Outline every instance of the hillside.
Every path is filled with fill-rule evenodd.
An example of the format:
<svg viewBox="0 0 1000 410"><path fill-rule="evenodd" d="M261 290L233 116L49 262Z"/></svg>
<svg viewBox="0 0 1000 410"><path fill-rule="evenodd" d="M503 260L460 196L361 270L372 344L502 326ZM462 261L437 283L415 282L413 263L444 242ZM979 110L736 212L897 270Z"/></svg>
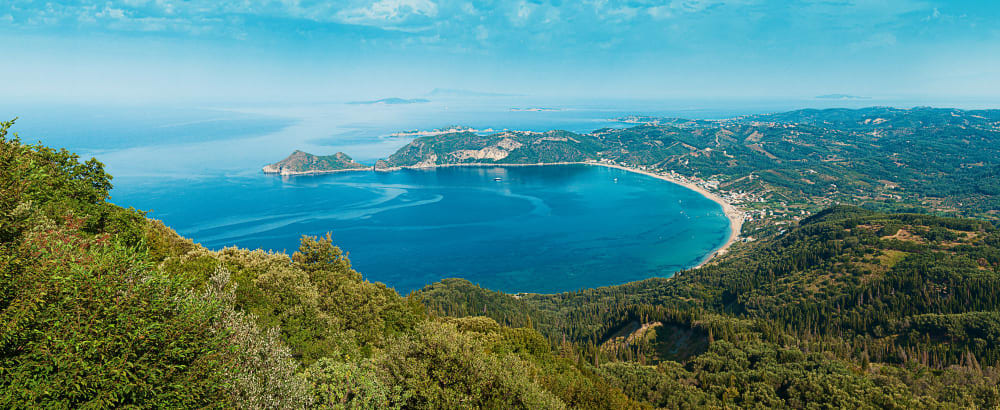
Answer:
<svg viewBox="0 0 1000 410"><path fill-rule="evenodd" d="M510 131L489 135L481 135L471 132L460 132L420 137L400 149L381 163L381 167L387 168L400 167L422 167L452 164L528 164L562 162L580 162L594 158L595 152L600 148L600 143L590 135L581 135L564 131L552 131L541 133L522 131Z"/></svg>
<svg viewBox="0 0 1000 410"><path fill-rule="evenodd" d="M919 128L943 130L953 127L960 129L988 131L997 131L1000 126L1000 110L965 110L946 108L918 107L910 109L904 109L889 107L872 107L861 109L804 109L780 113L746 116L741 119L745 122L769 122L792 123L837 128L854 131L870 131L882 129L905 134L914 134Z"/></svg>
<svg viewBox="0 0 1000 410"><path fill-rule="evenodd" d="M551 295L522 294L516 297L482 289L464 280L453 279L430 285L415 293L432 312L455 317L484 313L503 324L535 327L556 344L568 341L580 346L580 355L596 362L625 362L656 365L658 370L616 368L635 378L634 372L672 386L678 378L695 380L693 397L705 394L727 401L716 388L729 386L727 376L750 383L733 393L766 392L781 399L782 405L791 405L787 390L797 383L789 377L817 365L804 363L812 352L822 353L823 360L852 370L825 370L837 375L887 381L928 405L936 400L943 406L954 388L969 389L962 406L995 407L1000 356L1000 230L983 221L910 214L887 214L841 206L820 212L787 233L763 242L743 255L704 268L679 273L672 279L652 279L623 285ZM766 372L753 356L768 357ZM659 390L645 393L660 397L677 394ZM785 362L780 356L794 353L796 358ZM947 386L961 378L961 387ZM853 387L867 383L855 379Z"/></svg>
<svg viewBox="0 0 1000 410"><path fill-rule="evenodd" d="M327 156L318 156L298 150L296 150L286 158L276 163L267 165L262 169L264 173L272 173L284 175L299 175L324 173L353 170L362 170L370 168L354 161L347 155L341 152Z"/></svg>

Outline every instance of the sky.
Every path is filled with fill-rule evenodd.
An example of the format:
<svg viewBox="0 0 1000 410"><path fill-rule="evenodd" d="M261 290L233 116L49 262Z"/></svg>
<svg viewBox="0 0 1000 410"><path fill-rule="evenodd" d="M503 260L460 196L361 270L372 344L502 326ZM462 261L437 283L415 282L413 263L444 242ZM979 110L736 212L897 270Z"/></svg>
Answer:
<svg viewBox="0 0 1000 410"><path fill-rule="evenodd" d="M820 1L724 0L614 1L594 0L510 1L388 0L305 1L196 0L50 1L6 0L0 3L0 94L5 100L87 102L305 102L425 96L435 87L538 96L653 99L716 98L797 98L836 93L875 97L997 98L1000 86L1000 1L870 0L824 0Z"/></svg>

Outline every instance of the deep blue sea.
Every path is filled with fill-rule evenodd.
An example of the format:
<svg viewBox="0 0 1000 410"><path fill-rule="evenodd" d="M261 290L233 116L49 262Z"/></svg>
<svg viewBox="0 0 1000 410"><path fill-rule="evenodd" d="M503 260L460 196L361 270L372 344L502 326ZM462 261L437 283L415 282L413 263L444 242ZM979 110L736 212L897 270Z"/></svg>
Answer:
<svg viewBox="0 0 1000 410"><path fill-rule="evenodd" d="M100 159L114 176L113 203L142 210L212 250L228 246L294 251L301 236L332 233L336 244L349 253L353 265L367 280L384 282L403 294L446 277L462 277L488 288L504 291L549 293L623 283L672 273L694 266L727 240L729 226L719 206L687 188L649 177L596 166L453 168L385 173L359 172L286 178L261 174L260 166L280 160L297 148L320 155L343 151L366 164L385 157L410 140L389 135L401 131L442 128L455 125L498 129L590 131L605 127L625 127L612 119L627 114L712 118L835 104L827 101L664 101L531 101L521 98L446 100L414 105L370 106L338 103L260 106L169 107L165 106L0 105L0 118L20 117L14 129L24 141L65 148ZM514 107L547 107L560 111L510 111ZM835 105L876 105L870 101Z"/></svg>

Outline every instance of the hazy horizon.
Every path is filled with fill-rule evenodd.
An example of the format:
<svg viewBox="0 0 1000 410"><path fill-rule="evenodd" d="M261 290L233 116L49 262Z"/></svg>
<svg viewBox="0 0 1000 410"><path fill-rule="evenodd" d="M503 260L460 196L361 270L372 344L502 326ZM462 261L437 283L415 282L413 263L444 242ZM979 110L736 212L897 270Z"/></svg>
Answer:
<svg viewBox="0 0 1000 410"><path fill-rule="evenodd" d="M1000 91L1000 6L978 2L892 0L888 1L801 2L696 0L657 2L465 2L422 0L349 1L336 5L291 1L262 3L152 0L47 3L16 0L0 6L0 41L7 63L0 66L6 102L229 104L317 103L388 98L427 98L434 88L521 95L532 98L670 100L808 99L825 94L844 94L883 100L922 102L977 101L992 105Z"/></svg>

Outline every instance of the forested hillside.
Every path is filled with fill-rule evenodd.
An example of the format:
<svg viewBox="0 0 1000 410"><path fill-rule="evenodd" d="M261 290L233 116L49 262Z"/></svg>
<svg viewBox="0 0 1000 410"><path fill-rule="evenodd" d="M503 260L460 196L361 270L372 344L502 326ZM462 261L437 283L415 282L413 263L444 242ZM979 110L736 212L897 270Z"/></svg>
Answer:
<svg viewBox="0 0 1000 410"><path fill-rule="evenodd" d="M969 215L980 214L994 218L1000 186L1000 110L972 110L925 108L902 109L875 107L864 109L811 109L714 121L683 121L675 119L635 118L631 121L643 125L625 130L603 130L595 133L604 141L611 140L611 152L604 155L624 162L674 170L680 173L718 179L722 189L752 190L765 189L789 202L810 202L823 205L839 201L847 203L903 203L926 206L938 210L965 210Z"/></svg>
<svg viewBox="0 0 1000 410"><path fill-rule="evenodd" d="M602 146L592 135L581 135L564 131L551 131L543 133L518 131L506 132L490 135L481 135L467 131L463 131L418 138L401 148L387 159L379 164L380 168L411 166L424 166L448 164L481 163L531 164L561 162L580 162L594 158L594 154Z"/></svg>
<svg viewBox="0 0 1000 410"><path fill-rule="evenodd" d="M556 345L568 341L578 345L578 356L597 362L625 362L600 367L615 375L628 393L630 384L642 380L643 392L655 404L674 406L679 383L692 391L690 397L708 397L732 404L747 405L759 401L799 406L801 389L831 389L844 393L843 398L872 393L865 387L869 382L886 389L862 400L879 408L882 393L912 401L894 401L906 406L948 405L993 407L999 405L1000 351L1000 231L988 222L913 214L885 214L840 205L803 220L800 227L761 244L742 256L676 275L671 279L654 279L617 286L552 295L506 295L476 287L464 280L453 279L428 286L416 293L433 312L454 316L485 313L503 324L536 327ZM800 377L825 385L800 386ZM840 406L856 407L861 403L845 401ZM656 371L635 364L656 365Z"/></svg>
<svg viewBox="0 0 1000 410"><path fill-rule="evenodd" d="M271 173L285 175L295 175L364 169L369 167L356 162L347 155L341 152L326 156L319 156L296 150L286 158L278 162L264 166L262 170L265 173Z"/></svg>

